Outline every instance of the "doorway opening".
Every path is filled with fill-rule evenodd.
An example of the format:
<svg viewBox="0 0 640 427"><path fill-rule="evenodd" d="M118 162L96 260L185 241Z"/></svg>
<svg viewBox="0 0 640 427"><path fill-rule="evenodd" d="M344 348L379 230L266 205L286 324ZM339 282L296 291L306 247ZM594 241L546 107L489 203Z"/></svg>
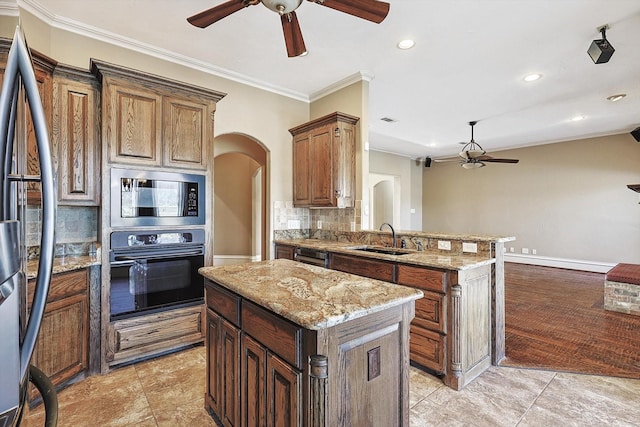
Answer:
<svg viewBox="0 0 640 427"><path fill-rule="evenodd" d="M370 228L375 230L383 223L388 223L395 226L400 217L400 177L392 175L370 173L369 177L370 207Z"/></svg>
<svg viewBox="0 0 640 427"><path fill-rule="evenodd" d="M214 194L213 207L213 265L227 265L264 260L268 258L268 217L267 170L268 152L259 142L245 135L235 134L227 134L216 137L214 141L214 158L213 181Z"/></svg>

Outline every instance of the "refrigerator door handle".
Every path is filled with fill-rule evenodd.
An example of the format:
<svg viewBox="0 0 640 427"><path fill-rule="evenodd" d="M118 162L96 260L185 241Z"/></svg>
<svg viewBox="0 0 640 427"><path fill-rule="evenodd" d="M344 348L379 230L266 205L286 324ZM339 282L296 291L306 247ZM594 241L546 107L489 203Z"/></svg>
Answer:
<svg viewBox="0 0 640 427"><path fill-rule="evenodd" d="M52 273L55 244L55 225L56 203L48 130L44 112L29 52L21 29L18 25L15 32L13 42L9 51L6 64L2 92L0 96L0 144L4 144L4 152L13 143L7 139L13 135L13 123L15 123L15 105L17 101L17 89L20 75L28 102L38 149L41 183L41 191L42 223L39 260L35 290L28 322L20 351L20 378L25 379L29 369L31 359L44 312ZM8 198L10 161L7 157L1 166L2 194L4 198ZM9 214L6 204L2 208L2 220L7 220Z"/></svg>

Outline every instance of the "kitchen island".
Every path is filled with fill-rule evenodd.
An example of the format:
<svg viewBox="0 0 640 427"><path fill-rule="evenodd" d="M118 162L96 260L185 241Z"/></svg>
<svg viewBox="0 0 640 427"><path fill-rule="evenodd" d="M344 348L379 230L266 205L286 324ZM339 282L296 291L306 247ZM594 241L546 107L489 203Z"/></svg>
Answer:
<svg viewBox="0 0 640 427"><path fill-rule="evenodd" d="M200 268L200 272L206 279L205 293L207 308L207 389L204 404L217 421L227 425L252 425L321 426L348 425L409 426L409 327L414 315L414 301L422 296L422 292L411 288L287 260L273 260L249 264Z"/></svg>

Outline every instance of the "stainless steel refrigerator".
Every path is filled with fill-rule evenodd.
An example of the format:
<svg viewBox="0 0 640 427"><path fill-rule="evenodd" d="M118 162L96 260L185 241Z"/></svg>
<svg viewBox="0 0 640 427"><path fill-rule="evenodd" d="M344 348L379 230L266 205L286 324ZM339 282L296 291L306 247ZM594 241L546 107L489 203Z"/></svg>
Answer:
<svg viewBox="0 0 640 427"><path fill-rule="evenodd" d="M45 406L46 417L45 425L52 426L57 423L57 399L51 383L45 375L30 363L43 316L51 277L55 246L54 232L56 208L56 199L47 126L29 51L22 30L17 26L9 53L0 94L0 427L20 425L27 396L28 382L32 382L41 393ZM27 311L26 248L26 182L40 181L42 214L41 225L40 253L34 297ZM40 170L39 176L26 175L26 115L29 111L37 145Z"/></svg>

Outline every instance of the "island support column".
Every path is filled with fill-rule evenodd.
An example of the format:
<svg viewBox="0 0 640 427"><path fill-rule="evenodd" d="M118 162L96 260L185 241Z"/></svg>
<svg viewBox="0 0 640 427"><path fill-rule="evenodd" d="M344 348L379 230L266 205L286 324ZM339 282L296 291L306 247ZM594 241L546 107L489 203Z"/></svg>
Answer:
<svg viewBox="0 0 640 427"><path fill-rule="evenodd" d="M327 420L328 392L327 388L328 370L328 358L323 355L312 355L310 358L310 409L311 427L324 427L328 426Z"/></svg>

